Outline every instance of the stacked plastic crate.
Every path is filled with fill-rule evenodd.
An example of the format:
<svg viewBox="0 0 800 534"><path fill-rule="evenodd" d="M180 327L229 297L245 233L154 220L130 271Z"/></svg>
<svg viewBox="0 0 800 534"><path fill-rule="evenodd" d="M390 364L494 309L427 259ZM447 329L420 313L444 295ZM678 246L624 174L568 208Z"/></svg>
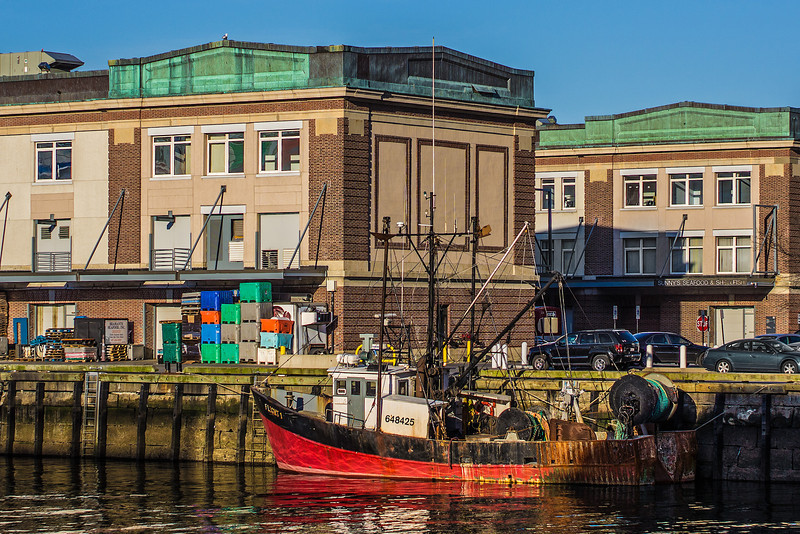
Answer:
<svg viewBox="0 0 800 534"><path fill-rule="evenodd" d="M181 308L182 324L181 331L182 337L181 339L185 352L182 357L187 361L200 361L201 357L200 353L201 345L201 326L202 324L200 310L200 292L191 292L182 294L181 301Z"/></svg>
<svg viewBox="0 0 800 534"><path fill-rule="evenodd" d="M294 321L284 318L273 318L271 312L269 317L262 317L260 321L259 346L259 354L258 363L267 364L277 364L277 352L291 352L292 344L292 333L294 329Z"/></svg>
<svg viewBox="0 0 800 534"><path fill-rule="evenodd" d="M162 335L162 359L163 363L182 363L181 344L181 329L182 323L179 321L161 321Z"/></svg>
<svg viewBox="0 0 800 534"><path fill-rule="evenodd" d="M272 317L273 313L272 296L272 287L270 282L249 282L240 284L239 290L241 306L241 317L242 321L241 328L240 359L249 363L262 363L263 357L259 355L262 351L260 346L261 338L261 321Z"/></svg>
<svg viewBox="0 0 800 534"><path fill-rule="evenodd" d="M241 317L240 304L236 303L225 303L221 305L221 363L239 364L239 351Z"/></svg>
<svg viewBox="0 0 800 534"><path fill-rule="evenodd" d="M222 363L221 324L221 310L222 304L233 304L233 291L202 291L200 300L201 316L201 359L203 363Z"/></svg>

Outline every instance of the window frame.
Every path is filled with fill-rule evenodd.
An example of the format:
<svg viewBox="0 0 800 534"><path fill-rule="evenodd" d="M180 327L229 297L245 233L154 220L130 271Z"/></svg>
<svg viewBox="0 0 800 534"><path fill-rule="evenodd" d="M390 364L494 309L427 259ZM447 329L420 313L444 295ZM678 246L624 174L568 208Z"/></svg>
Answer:
<svg viewBox="0 0 800 534"><path fill-rule="evenodd" d="M555 196L556 190L556 178L552 177L547 177L543 178L540 178L540 210L544 212L548 211L548 203L552 212L555 211L557 205ZM546 191L550 191L550 195L549 204L547 201L547 196Z"/></svg>
<svg viewBox="0 0 800 534"><path fill-rule="evenodd" d="M205 133L206 139L206 164L205 169L208 176L240 175L244 174L245 144L245 135L243 131L230 131L226 132L209 132ZM224 166L225 170L221 172L212 172L212 145L224 145ZM230 159L231 146L233 143L242 144L242 170L231 171L231 157ZM218 136L225 136L223 139Z"/></svg>
<svg viewBox="0 0 800 534"><path fill-rule="evenodd" d="M182 177L191 176L191 158L192 134L162 134L162 135L152 135L152 177L157 178ZM164 146L169 147L169 164L170 168L168 173L157 173L156 164L156 148ZM186 160L185 164L187 172L183 173L175 173L175 145L181 145L186 147L185 156ZM168 142L157 140L169 138ZM175 138L187 138L184 140L178 140Z"/></svg>
<svg viewBox="0 0 800 534"><path fill-rule="evenodd" d="M752 272L752 236L748 235L723 235L719 236L715 236L715 258L716 256L715 269L717 274L747 274ZM720 259L720 250L731 251L731 262L733 271L725 271L721 270ZM738 251L747 251L748 266L747 270L738 270ZM732 244L723 246L720 245L720 239L733 239ZM750 241L747 246L738 244L740 239L746 239Z"/></svg>
<svg viewBox="0 0 800 534"><path fill-rule="evenodd" d="M669 240L671 245L669 261L670 265L670 273L677 275L694 275L703 273L703 236L684 235L675 242L675 236L669 236ZM693 265L691 261L693 251L699 251L699 270L690 270L676 271L674 268L674 263L673 259L676 253L681 253L681 261L684 266L689 265ZM691 240L699 240L699 245L697 241L693 244ZM677 244L682 240L684 244Z"/></svg>
<svg viewBox="0 0 800 534"><path fill-rule="evenodd" d="M674 172L669 174L669 190L670 206L689 207L702 207L704 204L704 174L701 172ZM682 182L684 186L684 203L675 202L674 191L674 183ZM692 203L691 188L692 182L700 182L700 188L699 203Z"/></svg>
<svg viewBox="0 0 800 534"><path fill-rule="evenodd" d="M299 173L302 171L301 144L301 133L300 129L288 130L290 129L267 129L258 131L259 175L270 175L292 173ZM297 169L284 169L284 140L296 140L297 144ZM276 139L277 147L275 158L275 169L265 169L264 144L272 139ZM288 165L292 166L291 158ZM276 137L267 137L273 135Z"/></svg>
<svg viewBox="0 0 800 534"><path fill-rule="evenodd" d="M658 191L658 174L655 172L642 172L640 173L627 173L622 176L623 188L622 186L623 202L623 208L643 208L652 209L656 208L658 199L657 195ZM629 204L628 185L637 185L637 204ZM645 205L645 183L654 185L652 203Z"/></svg>
<svg viewBox="0 0 800 534"><path fill-rule="evenodd" d="M657 236L654 235L650 237L626 237L622 238L623 242L623 272L626 276L649 275L655 275L657 268L657 257L658 243ZM628 251L637 251L639 267L638 272L630 272L628 262ZM653 272L645 271L644 267L645 251L651 251L654 256L653 261ZM628 242L638 241L638 247L628 246ZM653 246L645 246L645 240L653 240Z"/></svg>
<svg viewBox="0 0 800 534"><path fill-rule="evenodd" d="M73 181L73 139L34 139L34 152L35 172L34 179L35 183L65 183ZM68 152L69 156L69 178L58 178L58 156L59 152ZM42 178L41 176L39 163L41 154L50 152L50 178ZM69 146L58 146L61 144ZM49 146L39 146L41 145L51 145Z"/></svg>
<svg viewBox="0 0 800 534"><path fill-rule="evenodd" d="M563 177L561 180L561 192L562 196L560 205L564 211L577 209L577 180L573 177ZM571 196L572 202L572 206L566 206L568 196L566 191L568 187L572 187L572 192Z"/></svg>
<svg viewBox="0 0 800 534"><path fill-rule="evenodd" d="M747 206L752 205L752 171L733 170L729 171L715 171L716 187L716 202L718 206ZM723 181L725 182L732 181L731 194L731 202L723 202L721 199L721 193L720 186ZM748 202L738 202L742 192L741 186L745 180L748 184ZM730 176L721 176L723 175L732 175Z"/></svg>

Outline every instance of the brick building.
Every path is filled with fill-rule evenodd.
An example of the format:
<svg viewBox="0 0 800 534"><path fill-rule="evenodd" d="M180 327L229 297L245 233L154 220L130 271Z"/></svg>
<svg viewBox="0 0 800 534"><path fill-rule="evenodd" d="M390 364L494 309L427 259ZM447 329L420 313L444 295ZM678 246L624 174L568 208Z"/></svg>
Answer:
<svg viewBox="0 0 800 534"><path fill-rule="evenodd" d="M313 303L328 307L337 318L328 347L334 350L354 350L360 333L377 332L382 259L369 231L380 230L383 216L413 232L426 228L426 192L436 191L436 229L464 231L473 217L494 230L479 243L484 277L526 221L533 221L535 122L547 114L533 103L533 71L513 69L445 48L296 47L226 40L149 57L109 61L109 70L0 77L0 184L12 195L3 213L6 241L0 252L0 290L8 304L10 318L29 317L33 336L52 326L69 326L74 315L129 318L135 325L134 341L150 351L159 344L158 321L174 318L183 292L234 288L241 281L270 280L276 300L292 308ZM414 340L426 337L424 274L410 248L400 240L391 248L393 285L388 311L402 317ZM515 312L510 306L531 293L533 256L523 250L514 254L514 267L503 269L494 290L496 305L481 314L486 333ZM467 239L458 239L445 257L439 315L446 327L466 307L470 262ZM530 320L520 328L520 341L530 333ZM435 85L435 121L431 95Z"/></svg>
<svg viewBox="0 0 800 534"><path fill-rule="evenodd" d="M793 108L748 108L686 102L612 116L587 117L585 124L569 125L544 124L539 131L536 162L537 187L552 190L553 253L555 268L571 274L567 315L574 328L619 326L634 331L660 330L679 332L697 342L702 340L695 323L701 310L707 312L711 327L704 341L714 344L763 333L794 331L800 328L800 295L797 284L800 195L800 110ZM549 257L547 233L547 198L538 197L536 221L540 260Z"/></svg>

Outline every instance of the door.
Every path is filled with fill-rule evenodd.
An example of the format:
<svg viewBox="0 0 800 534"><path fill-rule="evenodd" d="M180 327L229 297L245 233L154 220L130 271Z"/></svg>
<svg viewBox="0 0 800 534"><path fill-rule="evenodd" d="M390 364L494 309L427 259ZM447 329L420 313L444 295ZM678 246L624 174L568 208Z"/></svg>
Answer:
<svg viewBox="0 0 800 534"><path fill-rule="evenodd" d="M154 335L156 354L161 356L163 353L163 338L161 322L164 321L180 321L182 318L180 306L156 306L155 309L155 335Z"/></svg>
<svg viewBox="0 0 800 534"><path fill-rule="evenodd" d="M660 363L678 363L679 360L678 347L670 344L666 334L662 333L656 333L650 337L646 344L652 345L655 357Z"/></svg>
<svg viewBox="0 0 800 534"><path fill-rule="evenodd" d="M206 230L206 268L210 270L234 270L243 269L244 241L243 214L212 215Z"/></svg>
<svg viewBox="0 0 800 534"><path fill-rule="evenodd" d="M573 351L571 350L571 359L574 365L589 365L589 354L592 349L597 343L597 335L594 333L583 333L578 335L578 342Z"/></svg>
<svg viewBox="0 0 800 534"><path fill-rule="evenodd" d="M751 358L748 370L755 371L777 371L780 362L781 354L777 352L770 342L758 341L752 341L751 346Z"/></svg>
<svg viewBox="0 0 800 534"><path fill-rule="evenodd" d="M350 423L357 428L365 419L365 388L364 379L360 378L347 378L348 396L348 413L352 418Z"/></svg>
<svg viewBox="0 0 800 534"><path fill-rule="evenodd" d="M550 352L550 356L553 366L558 369L566 369L570 365L567 360L567 354L569 354L572 359L574 349L577 345L578 339L578 334L572 333L560 338Z"/></svg>
<svg viewBox="0 0 800 534"><path fill-rule="evenodd" d="M752 369L753 365L753 358L751 354L751 341L740 341L742 342L731 343L727 349L727 354L725 358L731 361L734 371L738 372Z"/></svg>
<svg viewBox="0 0 800 534"><path fill-rule="evenodd" d="M714 336L714 345L718 346L738 339L754 337L755 333L754 326L754 307L718 307L713 310L714 314L713 334Z"/></svg>

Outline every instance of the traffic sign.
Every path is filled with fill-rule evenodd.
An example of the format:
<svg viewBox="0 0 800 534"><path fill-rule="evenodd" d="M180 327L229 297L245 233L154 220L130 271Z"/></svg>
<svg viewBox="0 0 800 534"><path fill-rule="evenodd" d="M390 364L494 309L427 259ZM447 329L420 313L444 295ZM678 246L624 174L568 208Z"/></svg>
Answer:
<svg viewBox="0 0 800 534"><path fill-rule="evenodd" d="M612 311L612 315L614 320L618 319L618 307L617 305L613 305Z"/></svg>
<svg viewBox="0 0 800 534"><path fill-rule="evenodd" d="M709 320L708 316L702 315L697 317L697 323L696 321L698 331L703 332L707 331L709 328Z"/></svg>

